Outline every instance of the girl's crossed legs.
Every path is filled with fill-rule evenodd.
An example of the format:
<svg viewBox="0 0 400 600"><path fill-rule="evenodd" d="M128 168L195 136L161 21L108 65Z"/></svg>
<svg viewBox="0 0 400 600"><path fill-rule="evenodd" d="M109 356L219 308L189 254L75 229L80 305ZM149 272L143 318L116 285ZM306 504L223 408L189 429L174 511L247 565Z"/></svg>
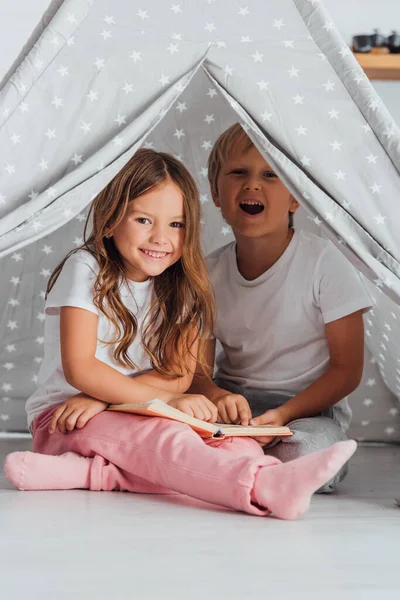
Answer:
<svg viewBox="0 0 400 600"><path fill-rule="evenodd" d="M341 442L327 449L283 464L277 458L264 455L260 446L250 438L229 438L221 441L205 440L184 424L161 418L104 412L91 419L83 429L63 434L57 431L51 435L46 431L55 407L51 407L37 417L33 425L33 448L35 453L13 453L7 457L5 467L7 476L13 484L22 489L63 489L82 488L94 490L126 490L142 493L181 493L211 503L261 516L273 513L280 518L293 519L306 511L312 494L335 474L356 450L355 441Z"/></svg>

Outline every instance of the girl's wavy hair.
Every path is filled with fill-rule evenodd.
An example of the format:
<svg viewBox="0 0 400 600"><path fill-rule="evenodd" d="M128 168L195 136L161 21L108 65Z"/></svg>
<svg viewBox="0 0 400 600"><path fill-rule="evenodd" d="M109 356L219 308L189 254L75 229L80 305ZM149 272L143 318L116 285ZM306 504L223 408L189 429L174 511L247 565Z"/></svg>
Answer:
<svg viewBox="0 0 400 600"><path fill-rule="evenodd" d="M112 323L116 331L114 339L108 343L115 344L114 357L118 364L131 368L137 368L128 355L129 348L138 334L142 335L142 346L150 358L153 369L164 376L175 378L188 374L186 356L192 353L193 344L198 341L198 361L204 365L205 344L212 334L214 319L214 303L209 279L202 255L200 239L200 205L198 192L193 178L183 164L168 154L140 148L108 185L93 199L84 230L84 244L69 252L50 277L46 294L52 289L67 259L78 250L85 249L95 257L100 268L94 284L94 304ZM172 180L182 191L185 225L181 258L154 279L154 296L146 319L140 333L135 315L125 307L120 295L120 284L126 281L122 258L113 242L112 233L124 217L130 202L168 179ZM89 236L88 231L90 219L92 221Z"/></svg>

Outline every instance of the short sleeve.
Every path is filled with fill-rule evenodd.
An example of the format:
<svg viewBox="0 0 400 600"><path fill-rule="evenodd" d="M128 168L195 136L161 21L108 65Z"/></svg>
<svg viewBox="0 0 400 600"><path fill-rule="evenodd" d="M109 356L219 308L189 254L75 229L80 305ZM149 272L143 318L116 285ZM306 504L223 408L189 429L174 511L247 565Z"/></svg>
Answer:
<svg viewBox="0 0 400 600"><path fill-rule="evenodd" d="M93 304L93 288L96 277L96 260L86 251L79 251L68 258L63 267L46 300L46 305L45 310L48 315L58 315L61 307L68 306L77 307L99 314L97 307Z"/></svg>
<svg viewBox="0 0 400 600"><path fill-rule="evenodd" d="M324 324L337 320L360 310L365 312L372 308L372 300L358 272L345 256L331 243L329 243L322 254L317 268L316 283L317 302L321 310Z"/></svg>

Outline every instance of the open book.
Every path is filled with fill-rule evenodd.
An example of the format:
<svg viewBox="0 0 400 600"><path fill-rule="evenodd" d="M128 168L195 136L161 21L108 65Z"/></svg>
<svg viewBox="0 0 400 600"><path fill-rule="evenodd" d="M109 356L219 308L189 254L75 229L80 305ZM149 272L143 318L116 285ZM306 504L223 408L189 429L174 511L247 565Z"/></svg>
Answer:
<svg viewBox="0 0 400 600"><path fill-rule="evenodd" d="M202 437L208 437L223 438L229 436L246 436L250 437L259 436L289 436L293 434L287 426L277 427L268 425L256 426L244 426L232 424L215 424L206 422L188 415L158 399L144 403L114 404L109 406L107 410L124 412L147 416L157 416L166 418L188 424L194 430Z"/></svg>

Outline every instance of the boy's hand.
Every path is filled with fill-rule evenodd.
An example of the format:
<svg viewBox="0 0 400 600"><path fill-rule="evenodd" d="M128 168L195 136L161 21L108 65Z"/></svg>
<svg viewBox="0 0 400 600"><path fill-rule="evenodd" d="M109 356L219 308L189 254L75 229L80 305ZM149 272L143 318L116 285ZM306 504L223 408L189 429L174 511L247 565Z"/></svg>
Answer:
<svg viewBox="0 0 400 600"><path fill-rule="evenodd" d="M218 409L218 422L227 424L232 423L247 426L252 416L251 410L247 400L244 396L221 390L221 394L213 397L213 401Z"/></svg>
<svg viewBox="0 0 400 600"><path fill-rule="evenodd" d="M108 403L95 399L82 393L70 398L58 407L54 412L48 428L50 434L54 433L57 429L62 433L66 433L75 429L80 429L84 427L88 421L96 415L102 412L108 407Z"/></svg>
<svg viewBox="0 0 400 600"><path fill-rule="evenodd" d="M269 425L278 427L283 426L286 424L282 414L278 409L270 409L261 415L255 418L251 419L250 424L256 426L265 425ZM261 436L253 438L262 446L269 445L278 437L274 436Z"/></svg>
<svg viewBox="0 0 400 600"><path fill-rule="evenodd" d="M206 397L199 394L183 394L177 396L168 402L169 405L189 415L201 420L213 423L215 423L217 419L218 413L216 406L208 399Z"/></svg>

